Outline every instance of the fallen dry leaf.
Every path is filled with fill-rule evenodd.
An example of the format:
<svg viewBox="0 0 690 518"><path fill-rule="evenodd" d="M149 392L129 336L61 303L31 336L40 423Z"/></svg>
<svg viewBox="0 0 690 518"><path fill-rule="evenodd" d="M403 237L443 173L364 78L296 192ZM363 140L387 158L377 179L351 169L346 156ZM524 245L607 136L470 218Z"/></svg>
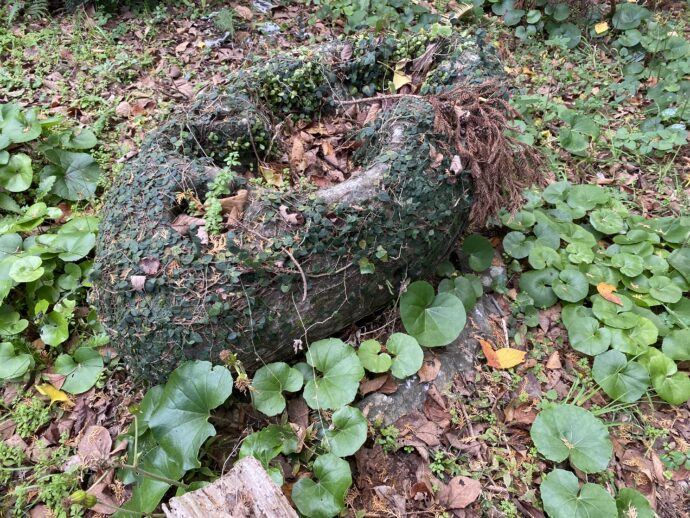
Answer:
<svg viewBox="0 0 690 518"><path fill-rule="evenodd" d="M145 284L147 277L143 275L135 275L130 278L130 280L132 288L136 291L143 291L145 286Z"/></svg>
<svg viewBox="0 0 690 518"><path fill-rule="evenodd" d="M491 344L485 340L479 340L481 346L489 366L498 369L509 369L524 362L526 352L511 348L503 348L496 350L494 350Z"/></svg>
<svg viewBox="0 0 690 518"><path fill-rule="evenodd" d="M74 405L74 403L70 400L68 395L64 392L56 388L52 385L48 383L43 384L37 384L35 387L38 392L43 395L48 397L50 401L49 405L51 405L55 402L64 402L69 405Z"/></svg>
<svg viewBox="0 0 690 518"><path fill-rule="evenodd" d="M597 284L597 291L602 297L608 301L622 306L623 304L621 299L617 296L612 293L616 291L616 286L606 283L602 282Z"/></svg>
<svg viewBox="0 0 690 518"><path fill-rule="evenodd" d="M432 359L426 359L417 374L419 376L420 382L427 383L435 380L439 372L441 367L441 362L437 357Z"/></svg>
<svg viewBox="0 0 690 518"><path fill-rule="evenodd" d="M562 365L560 360L560 356L558 352L559 351L554 351L549 357L546 364L546 368L549 369L553 370L562 368Z"/></svg>
<svg viewBox="0 0 690 518"><path fill-rule="evenodd" d="M160 261L153 257L145 257L138 263L143 272L148 275L155 275L158 271L160 267Z"/></svg>
<svg viewBox="0 0 690 518"><path fill-rule="evenodd" d="M180 214L175 218L171 224L174 230L183 235L185 235L189 232L190 226L204 226L206 221L202 218L194 217L184 214Z"/></svg>
<svg viewBox="0 0 690 518"><path fill-rule="evenodd" d="M471 478L462 476L457 476L450 480L448 484L443 487L439 493L439 500L442 505L449 509L463 509L474 502L478 498L481 493L481 483Z"/></svg>
<svg viewBox="0 0 690 518"><path fill-rule="evenodd" d="M84 465L90 465L96 462L106 460L109 458L112 445L112 439L107 429L101 426L94 425L87 428L78 445L77 449L78 453L81 458Z"/></svg>

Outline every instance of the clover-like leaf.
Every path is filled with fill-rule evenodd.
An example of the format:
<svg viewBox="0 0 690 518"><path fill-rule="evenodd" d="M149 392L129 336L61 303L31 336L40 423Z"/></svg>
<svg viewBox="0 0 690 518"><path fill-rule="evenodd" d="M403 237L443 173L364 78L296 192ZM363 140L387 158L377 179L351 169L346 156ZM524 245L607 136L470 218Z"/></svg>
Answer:
<svg viewBox="0 0 690 518"><path fill-rule="evenodd" d="M27 353L16 354L13 344L9 342L2 342L0 345L0 380L6 381L18 378L24 375L30 369L34 366L34 360L32 355Z"/></svg>
<svg viewBox="0 0 690 518"><path fill-rule="evenodd" d="M531 437L538 451L547 459L556 462L560 462L569 459L573 466L586 473L595 473L605 470L610 460L613 451L607 428L602 422L589 411L577 406L568 404L559 404L541 411L537 416L530 430Z"/></svg>
<svg viewBox="0 0 690 518"><path fill-rule="evenodd" d="M669 277L658 275L656 275L649 279L649 291L650 295L660 302L667 303L676 303L682 298L683 292Z"/></svg>
<svg viewBox="0 0 690 518"><path fill-rule="evenodd" d="M9 275L15 282L26 283L34 281L43 276L45 270L42 266L42 259L38 256L28 255L16 259L9 270Z"/></svg>
<svg viewBox="0 0 690 518"><path fill-rule="evenodd" d="M637 490L630 488L622 488L619 492L616 498L616 503L619 518L656 518L656 515L647 499Z"/></svg>
<svg viewBox="0 0 690 518"><path fill-rule="evenodd" d="M670 332L664 339L662 345L662 350L665 355L674 360L681 361L690 360L690 329L677 329Z"/></svg>
<svg viewBox="0 0 690 518"><path fill-rule="evenodd" d="M552 288L553 283L558 279L559 272L553 268L545 268L545 269L526 272L521 275L519 282L520 289L526 292L534 301L535 306L542 308L550 307L557 302L558 298Z"/></svg>
<svg viewBox="0 0 690 518"><path fill-rule="evenodd" d="M210 411L223 403L232 394L233 380L228 368L221 366L213 366L209 361L188 361L173 371L165 385L159 404L149 420L150 428L161 447L186 470L199 467L198 454L200 448L207 438L215 435L215 429L208 421Z"/></svg>
<svg viewBox="0 0 690 518"><path fill-rule="evenodd" d="M252 381L252 392L253 402L256 409L268 416L273 416L279 414L285 409L286 401L283 392L295 392L301 389L303 384L303 377L299 370L292 368L287 364L283 362L276 362L264 366L257 370Z"/></svg>
<svg viewBox="0 0 690 518"><path fill-rule="evenodd" d="M590 224L598 231L608 235L620 233L626 229L626 224L622 217L616 212L610 209L603 208L593 211L590 215Z"/></svg>
<svg viewBox="0 0 690 518"><path fill-rule="evenodd" d="M540 488L541 496L544 505L544 509L550 518L574 518L609 517L613 518L617 516L616 504L612 496L599 484L587 483L580 487L577 477L571 472L559 469L555 469L543 478Z"/></svg>
<svg viewBox="0 0 690 518"><path fill-rule="evenodd" d="M359 386L359 382L364 376L364 369L354 349L340 340L332 338L317 341L311 344L306 355L307 363L317 371L317 376L306 383L303 396L309 407L313 409L337 409L350 403L354 400Z"/></svg>
<svg viewBox="0 0 690 518"><path fill-rule="evenodd" d="M344 507L344 498L352 483L351 471L348 463L332 454L326 454L318 457L314 463L313 468L315 480L308 478L302 478L295 483L292 489L292 499L300 513L309 518L331 518L339 514Z"/></svg>
<svg viewBox="0 0 690 518"><path fill-rule="evenodd" d="M562 300L573 303L581 301L588 295L590 286L584 274L573 268L567 268L559 273L558 278L553 281L552 288L555 294Z"/></svg>
<svg viewBox="0 0 690 518"><path fill-rule="evenodd" d="M346 457L354 454L359 450L366 440L368 428L368 421L359 409L349 406L345 406L334 413L332 417L332 424L325 432L324 442L330 452L338 457Z"/></svg>
<svg viewBox="0 0 690 518"><path fill-rule="evenodd" d="M450 293L440 293L435 296L433 287L425 281L416 281L409 285L406 292L402 296L400 302L400 311L401 319L406 330L411 335L422 345L428 347L435 347L448 345L459 336L466 323L466 314L462 303L459 298Z"/></svg>
<svg viewBox="0 0 690 518"><path fill-rule="evenodd" d="M591 356L595 356L604 352L609 349L611 342L611 332L608 328L599 326L599 322L593 318L584 318L575 322L572 326L568 328L568 335L571 346L578 351Z"/></svg>
<svg viewBox="0 0 690 518"><path fill-rule="evenodd" d="M31 185L33 177L33 171L31 163L31 159L28 155L21 153L16 153L11 156L7 164L0 166L0 186L11 192L22 192L27 190Z"/></svg>
<svg viewBox="0 0 690 518"><path fill-rule="evenodd" d="M506 235L503 240L503 248L507 254L516 259L522 259L528 256L535 243L534 239L528 239L522 232L514 231L507 234Z"/></svg>
<svg viewBox="0 0 690 518"><path fill-rule="evenodd" d="M422 367L424 354L417 340L413 337L403 333L394 333L389 338L386 344L386 348L394 357L392 364L391 371L392 375L399 379L403 379L413 375Z"/></svg>
<svg viewBox="0 0 690 518"><path fill-rule="evenodd" d="M650 382L647 369L639 363L627 360L625 354L615 350L611 350L595 357L591 375L608 396L617 401L628 403L636 402L648 389Z"/></svg>
<svg viewBox="0 0 690 518"><path fill-rule="evenodd" d="M90 348L82 347L76 350L73 355L67 354L62 354L56 359L54 367L57 373L65 376L65 380L61 390L74 394L80 394L86 392L94 386L104 368L104 364L100 353Z"/></svg>
<svg viewBox="0 0 690 518"><path fill-rule="evenodd" d="M386 372L390 369L392 362L390 355L386 353L381 353L381 344L372 338L361 343L357 351L358 356L362 365L367 371L375 373L381 373Z"/></svg>
<svg viewBox="0 0 690 518"><path fill-rule="evenodd" d="M464 255L468 256L468 262L469 266L473 271L482 272L490 267L494 256L494 250L489 239L477 234L473 234L466 237L463 241L462 250Z"/></svg>

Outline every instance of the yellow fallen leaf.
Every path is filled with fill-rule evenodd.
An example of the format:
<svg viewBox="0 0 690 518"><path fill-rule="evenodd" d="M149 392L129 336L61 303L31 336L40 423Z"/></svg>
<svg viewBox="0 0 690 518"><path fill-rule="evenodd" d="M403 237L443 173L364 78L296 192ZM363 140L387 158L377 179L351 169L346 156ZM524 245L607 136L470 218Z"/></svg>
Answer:
<svg viewBox="0 0 690 518"><path fill-rule="evenodd" d="M406 64L406 60L401 60L396 66L393 77L393 84L396 91L397 91L404 86L411 83L412 81L411 77L404 72L404 68Z"/></svg>
<svg viewBox="0 0 690 518"><path fill-rule="evenodd" d="M481 346L489 366L498 369L509 369L524 362L526 352L511 348L503 348L495 350L487 340L479 340Z"/></svg>
<svg viewBox="0 0 690 518"><path fill-rule="evenodd" d="M623 305L622 300L617 296L612 293L616 291L616 286L606 283L602 282L597 284L597 290L600 295L606 300L621 306Z"/></svg>
<svg viewBox="0 0 690 518"><path fill-rule="evenodd" d="M50 406L55 402L64 402L72 407L74 404L66 393L56 388L50 383L46 383L44 384L40 384L35 386L36 390L41 394L50 398Z"/></svg>
<svg viewBox="0 0 690 518"><path fill-rule="evenodd" d="M596 24L595 23L594 29L596 34L602 34L608 30L609 26L607 22L600 22Z"/></svg>

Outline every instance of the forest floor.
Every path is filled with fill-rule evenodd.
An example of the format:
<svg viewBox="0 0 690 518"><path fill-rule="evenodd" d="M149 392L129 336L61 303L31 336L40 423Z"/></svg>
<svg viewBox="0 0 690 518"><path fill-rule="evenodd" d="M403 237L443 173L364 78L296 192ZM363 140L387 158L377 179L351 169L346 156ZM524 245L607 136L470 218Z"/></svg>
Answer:
<svg viewBox="0 0 690 518"><path fill-rule="evenodd" d="M343 35L343 27L318 21L309 25L310 9L289 3L261 13L241 5L235 6L234 35L218 44L224 32L215 19L197 9L163 6L143 16L125 9L113 16L90 11L0 29L0 103L15 102L45 108L93 129L101 142L94 154L104 172L98 192L105 192L128 159L136 155L144 138L173 112L184 109L200 92L225 84L227 73L282 50ZM496 324L510 327L510 342L528 351L527 360L511 370L494 370L480 354L472 371L459 377L451 389L425 408L410 427L424 430L424 434L387 428L372 429L367 447L356 455L353 487L346 501L353 516L545 516L537 498L540 478L550 464L534 450L528 430L545 403L566 400L596 387L591 376L591 362L571 349L557 307L539 311L536 328L512 317ZM642 216L688 215L690 191L690 156L687 145L670 147L668 153L631 151L613 138L617 130L643 118L647 103L642 92L621 102L618 93L627 76L604 40L588 40L572 50L546 45L542 40L521 41L493 15L479 19L463 16L464 27L480 26L501 57L507 80L514 88L513 103L524 116L527 137L547 159L550 179L610 186L627 195ZM51 374L33 376L28 382L0 387L6 413L0 419L0 439L16 438L15 427L21 421L31 428L20 440L31 468L0 479L8 490L0 498L0 507L15 515L58 516L61 502L85 482L55 477L77 452L84 429L92 425L105 426L113 437L125 432L131 422L130 409L140 401L144 388L132 385L114 350L104 349L112 360L93 389L57 404L33 403L18 408L14 398L35 394L31 385L50 380ZM601 414L612 432L614 454L608 471L586 478L591 481L637 488L663 518L690 516L690 404L672 406L646 396L637 404ZM577 155L559 145L559 132L565 124L557 115L557 106L566 106L580 116L595 119L607 137ZM228 459L222 452L232 450L256 422L240 405L222 418L235 420L221 449L215 447L207 453L208 473L218 471ZM451 512L433 494L458 475L479 480L482 492ZM490 295L506 316L512 314L516 283L509 276L504 290ZM113 479L106 493L111 502L121 503L127 490ZM667 15L688 22L688 11L679 3L667 3ZM399 329L387 313L367 326ZM426 353L426 379L433 382L435 365L433 354ZM504 231L494 226L486 234L499 249ZM596 392L587 405L606 409L606 397ZM20 508L11 487L26 485ZM393 488L392 493L373 493L375 485ZM97 198L87 210L97 212L101 201ZM507 267L498 254L493 266ZM6 468L14 466L10 459L1 458ZM62 516L81 515L73 509Z"/></svg>

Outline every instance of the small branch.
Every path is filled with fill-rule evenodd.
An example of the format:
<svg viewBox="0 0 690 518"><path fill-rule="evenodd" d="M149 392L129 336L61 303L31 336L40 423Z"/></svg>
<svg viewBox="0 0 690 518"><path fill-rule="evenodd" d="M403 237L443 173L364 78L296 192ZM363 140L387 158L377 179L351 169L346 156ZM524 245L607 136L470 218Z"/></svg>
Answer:
<svg viewBox="0 0 690 518"><path fill-rule="evenodd" d="M335 101L341 105L349 105L374 102L385 100L407 98L424 99L428 99L428 97L412 94L391 94L375 97L364 98L345 101Z"/></svg>
<svg viewBox="0 0 690 518"><path fill-rule="evenodd" d="M305 302L307 298L307 283L306 276L301 266L290 251L283 246L282 251L288 255L297 268L302 278L303 290L302 302Z"/></svg>

